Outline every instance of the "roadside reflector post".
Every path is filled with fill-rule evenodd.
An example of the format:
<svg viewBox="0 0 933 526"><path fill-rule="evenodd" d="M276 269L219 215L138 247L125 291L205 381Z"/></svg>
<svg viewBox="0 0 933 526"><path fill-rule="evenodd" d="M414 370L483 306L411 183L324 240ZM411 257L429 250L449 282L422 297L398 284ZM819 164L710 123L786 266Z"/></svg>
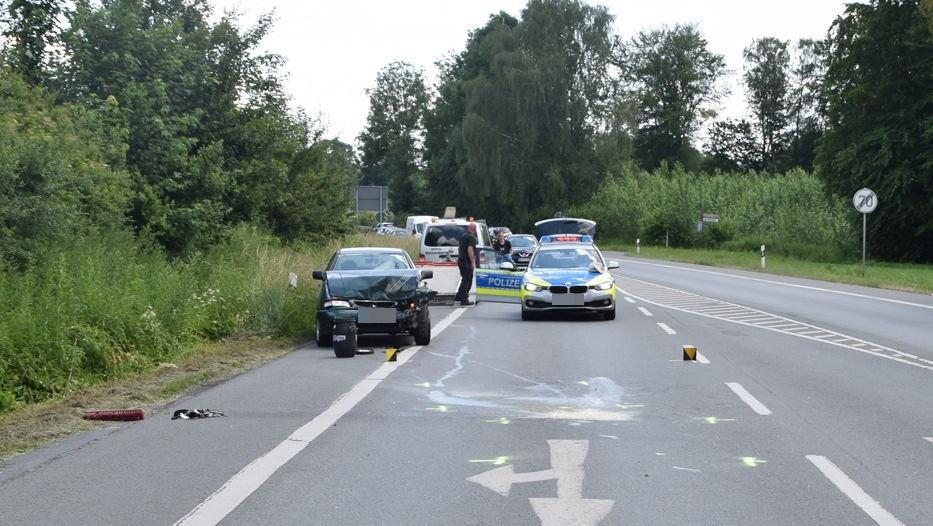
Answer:
<svg viewBox="0 0 933 526"><path fill-rule="evenodd" d="M640 238L639 238L637 239L636 240L636 253L640 253Z"/></svg>
<svg viewBox="0 0 933 526"><path fill-rule="evenodd" d="M386 361L389 362L397 362L397 353L398 349L390 347L386 348Z"/></svg>
<svg viewBox="0 0 933 526"><path fill-rule="evenodd" d="M765 256L765 245L761 245L761 268L765 270L766 263Z"/></svg>
<svg viewBox="0 0 933 526"><path fill-rule="evenodd" d="M695 346L691 345L683 345L683 361L695 361L697 353Z"/></svg>

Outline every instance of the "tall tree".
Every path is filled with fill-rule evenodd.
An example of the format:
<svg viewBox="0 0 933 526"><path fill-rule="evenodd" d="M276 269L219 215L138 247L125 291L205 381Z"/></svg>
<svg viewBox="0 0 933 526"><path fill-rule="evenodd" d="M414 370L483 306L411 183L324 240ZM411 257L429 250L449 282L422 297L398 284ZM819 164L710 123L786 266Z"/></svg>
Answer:
<svg viewBox="0 0 933 526"><path fill-rule="evenodd" d="M7 25L2 34L7 38L9 52L7 58L10 67L33 85L41 84L47 74L48 54L57 41L58 18L64 0L8 0L6 7L6 15L2 19Z"/></svg>
<svg viewBox="0 0 933 526"><path fill-rule="evenodd" d="M431 150L430 162L443 161L444 170L455 170L458 184L471 204L482 203L487 219L529 226L532 221L551 214L591 195L606 173L595 152L596 139L603 123L613 67L610 62L616 41L612 28L613 18L604 7L595 8L573 0L532 0L526 5L520 22L504 12L492 17L486 26L472 34L465 50L444 77L440 90L442 99L436 106L448 118L444 132L450 143L440 151ZM432 176L440 175L434 169L441 164L432 164Z"/></svg>
<svg viewBox="0 0 933 526"><path fill-rule="evenodd" d="M425 177L423 165L424 119L430 97L427 91L423 72L408 63L395 61L382 70L377 76L376 87L367 91L370 101L370 110L366 127L359 137L362 152L363 184L389 185L389 208L396 214L425 212L427 208L425 201Z"/></svg>
<svg viewBox="0 0 933 526"><path fill-rule="evenodd" d="M71 100L99 108L112 99L118 109L114 119L116 127L127 130L126 164L136 176L136 194L131 216L137 229L150 231L172 252L183 253L217 241L228 224L245 221L279 224L268 215L289 191L291 164L315 136L304 116L291 114L278 72L283 58L272 54L254 54L254 50L272 27L272 14L262 15L255 26L243 32L236 27L237 13L226 14L216 25L209 22L210 4L205 0L78 0L68 15L70 26L62 37L67 57L56 76L60 93Z"/></svg>
<svg viewBox="0 0 933 526"><path fill-rule="evenodd" d="M636 155L646 168L653 168L665 161L680 162L690 169L699 168L692 165L697 157L691 142L704 122L716 115L716 105L728 92L728 88L721 84L722 77L727 73L723 56L707 50L707 42L694 25L677 25L639 33L628 42L617 60L634 95L640 103L642 110L636 142Z"/></svg>
<svg viewBox="0 0 933 526"><path fill-rule="evenodd" d="M786 134L790 118L790 101L791 61L787 42L771 37L755 39L752 44L744 49L745 69L743 77L746 88L746 100L754 120L760 147L759 154L761 165L764 169L773 171L777 168L778 158L786 148L787 142Z"/></svg>
<svg viewBox="0 0 933 526"><path fill-rule="evenodd" d="M933 92L929 88L933 83L933 34L929 10L922 10L922 0L873 0L868 3L849 3L844 14L836 20L830 32L825 83L829 104L828 127L818 150L818 170L831 192L848 198L861 188L868 187L877 193L880 203L869 219L870 231L868 238L873 258L933 262L933 150Z"/></svg>

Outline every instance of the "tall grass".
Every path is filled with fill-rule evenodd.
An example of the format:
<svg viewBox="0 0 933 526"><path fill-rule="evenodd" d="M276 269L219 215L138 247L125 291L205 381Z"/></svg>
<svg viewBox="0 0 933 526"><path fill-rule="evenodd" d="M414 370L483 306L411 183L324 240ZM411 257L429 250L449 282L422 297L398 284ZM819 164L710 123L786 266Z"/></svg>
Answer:
<svg viewBox="0 0 933 526"><path fill-rule="evenodd" d="M857 245L856 210L845 200L829 197L817 177L799 170L777 175L752 173L726 174L693 174L677 168L672 170L660 169L650 173L634 169L624 170L612 176L596 195L585 204L572 210L572 214L595 220L598 224L598 235L605 239L616 239L631 243L640 240L642 245L688 248L724 248L734 250L745 250L764 244L789 255L835 260L850 256ZM704 223L701 232L696 227L705 212L719 215L719 222Z"/></svg>
<svg viewBox="0 0 933 526"><path fill-rule="evenodd" d="M418 251L412 239L358 234L324 245L286 245L258 230L245 227L235 232L228 242L182 262L169 260L160 252L140 243L132 234L119 232L86 237L51 251L55 255L25 271L0 271L0 411L54 398L84 386L140 372L196 351L199 343L248 334L309 338L314 329L318 283L311 278L312 269L322 269L337 246L390 245ZM292 288L290 274L297 275L297 286Z"/></svg>

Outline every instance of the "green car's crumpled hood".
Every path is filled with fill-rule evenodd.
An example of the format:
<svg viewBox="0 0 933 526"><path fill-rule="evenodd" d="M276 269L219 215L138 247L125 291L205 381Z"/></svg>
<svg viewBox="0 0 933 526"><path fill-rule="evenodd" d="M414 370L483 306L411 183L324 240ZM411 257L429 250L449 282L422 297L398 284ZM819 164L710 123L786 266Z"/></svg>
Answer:
<svg viewBox="0 0 933 526"><path fill-rule="evenodd" d="M430 299L438 293L418 281L418 270L368 271L328 271L326 275L330 296L355 300L396 301L414 299Z"/></svg>

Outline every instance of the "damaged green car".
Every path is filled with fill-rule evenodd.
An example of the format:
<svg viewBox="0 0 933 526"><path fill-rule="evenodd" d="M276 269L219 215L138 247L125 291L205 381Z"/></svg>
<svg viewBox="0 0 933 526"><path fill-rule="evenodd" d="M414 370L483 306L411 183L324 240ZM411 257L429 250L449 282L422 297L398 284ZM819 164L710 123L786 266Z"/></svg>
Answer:
<svg viewBox="0 0 933 526"><path fill-rule="evenodd" d="M433 270L418 270L406 251L396 248L361 247L339 249L332 257L325 271L313 271L313 279L322 281L316 319L316 344L322 347L333 345L334 329L338 321L351 321L357 326L357 334L411 334L417 345L428 345L431 339L430 301L437 293L426 285L424 280L433 277Z"/></svg>

